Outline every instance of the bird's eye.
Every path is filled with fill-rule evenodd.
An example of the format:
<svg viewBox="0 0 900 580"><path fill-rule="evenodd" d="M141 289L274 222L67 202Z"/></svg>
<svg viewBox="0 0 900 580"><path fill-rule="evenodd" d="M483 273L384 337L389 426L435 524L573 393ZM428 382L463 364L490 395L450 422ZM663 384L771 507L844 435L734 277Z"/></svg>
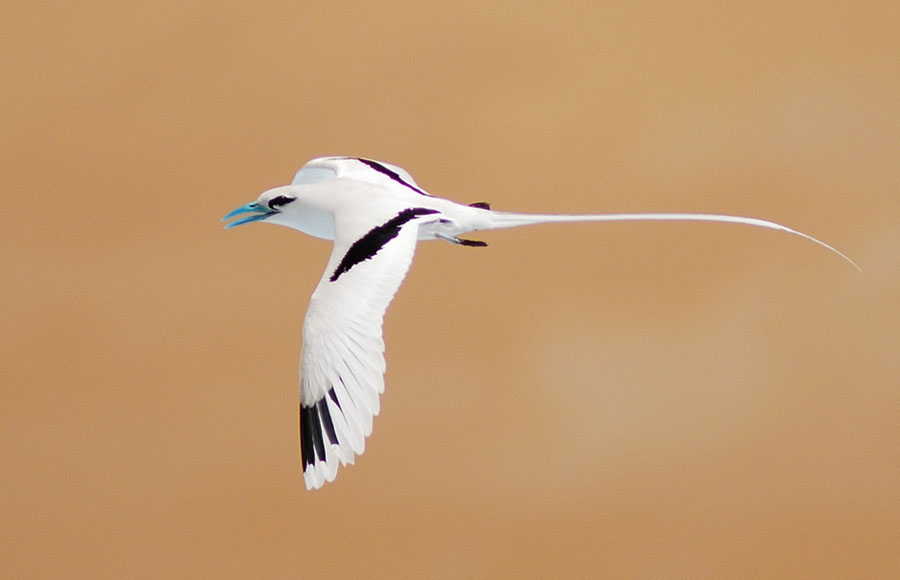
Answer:
<svg viewBox="0 0 900 580"><path fill-rule="evenodd" d="M279 195L269 200L267 206L268 204L269 209L274 210L295 200L297 198L283 195Z"/></svg>

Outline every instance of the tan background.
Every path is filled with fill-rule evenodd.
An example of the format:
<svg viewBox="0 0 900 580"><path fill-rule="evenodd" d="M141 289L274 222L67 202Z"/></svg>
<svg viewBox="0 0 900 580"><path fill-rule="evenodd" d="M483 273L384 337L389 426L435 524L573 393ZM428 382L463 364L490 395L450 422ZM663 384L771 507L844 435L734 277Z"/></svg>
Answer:
<svg viewBox="0 0 900 580"><path fill-rule="evenodd" d="M346 3L125 3L47 6L17 1L0 20L2 169L0 333L2 365L0 539L3 578L900 578L900 41L897 3L726 3L729 9L662 3L622 9L592 3ZM223 232L219 217L289 179L307 158L328 154L364 155L401 164L435 195L522 211L702 211L752 215L787 223L838 246L863 265L863 275L809 242L773 232L707 224L631 224L552 226L484 234L487 250L426 243L387 317L388 389L365 454L321 492L304 491L296 451L297 364L302 316L330 246L278 227L254 226Z"/></svg>

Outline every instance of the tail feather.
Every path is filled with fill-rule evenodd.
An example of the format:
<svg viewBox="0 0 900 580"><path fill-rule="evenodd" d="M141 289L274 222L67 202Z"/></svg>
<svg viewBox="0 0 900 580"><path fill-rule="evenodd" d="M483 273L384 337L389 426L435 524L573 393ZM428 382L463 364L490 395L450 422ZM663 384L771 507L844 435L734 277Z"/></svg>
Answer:
<svg viewBox="0 0 900 580"><path fill-rule="evenodd" d="M489 229L498 229L545 223L598 222L633 221L695 221L739 224L778 230L804 238L832 252L842 258L860 272L860 267L846 255L830 245L810 235L771 221L748 217L714 214L690 213L640 213L560 215L546 214L527 214L491 211Z"/></svg>

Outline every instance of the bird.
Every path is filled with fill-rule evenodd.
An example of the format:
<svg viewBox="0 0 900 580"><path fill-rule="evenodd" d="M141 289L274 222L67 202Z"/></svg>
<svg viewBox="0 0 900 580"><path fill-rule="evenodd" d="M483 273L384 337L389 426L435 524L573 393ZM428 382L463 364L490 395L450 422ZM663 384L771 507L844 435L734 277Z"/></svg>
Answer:
<svg viewBox="0 0 900 580"><path fill-rule="evenodd" d="M740 216L697 213L533 214L494 211L487 202L463 204L431 195L416 183L407 171L396 165L364 157L334 156L314 158L297 171L290 185L272 188L221 218L225 221L243 216L225 225L225 229L256 222L285 226L317 238L334 241L324 273L311 296L303 324L300 363L299 439L301 468L307 489L316 489L335 479L339 465L353 464L356 456L362 454L380 408L379 396L384 392L385 359L382 326L385 312L409 270L418 240L441 240L469 248L486 246L485 242L461 236L470 232L548 223L635 221L698 221L737 224L767 228L799 236L830 250L859 270L859 266L837 249L803 232L766 220Z"/></svg>

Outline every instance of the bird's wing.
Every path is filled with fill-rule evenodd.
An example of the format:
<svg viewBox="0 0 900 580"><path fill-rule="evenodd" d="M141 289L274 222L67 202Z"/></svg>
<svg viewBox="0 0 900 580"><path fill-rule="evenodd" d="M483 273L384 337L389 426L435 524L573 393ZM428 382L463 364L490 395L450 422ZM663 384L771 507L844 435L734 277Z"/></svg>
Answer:
<svg viewBox="0 0 900 580"><path fill-rule="evenodd" d="M428 193L419 187L411 175L404 169L399 166L363 157L325 157L312 160L302 167L295 175L292 185L316 183L333 179L348 179L381 187L392 187L401 186L420 195L431 197Z"/></svg>
<svg viewBox="0 0 900 580"><path fill-rule="evenodd" d="M394 182L405 186L423 195L429 195L419 187L410 173L402 167L388 163L365 158L353 158L361 165L357 166L353 166L352 176L356 179L375 184L381 184L385 183L384 178L387 178Z"/></svg>
<svg viewBox="0 0 900 580"><path fill-rule="evenodd" d="M375 227L368 227L364 223L371 224L371 218L335 219L336 237L327 268L311 298L303 327L303 344L301 356L300 425L301 460L307 488L312 489L334 479L339 465L352 463L356 455L364 451L366 437L371 433L373 418L379 411L379 395L383 392L385 367L382 322L385 311L409 269L415 250L419 222L433 220L437 211L423 208L409 208L384 219Z"/></svg>
<svg viewBox="0 0 900 580"><path fill-rule="evenodd" d="M336 171L328 167L311 167L305 165L296 172L291 185L299 185L316 183L333 180L336 176Z"/></svg>

